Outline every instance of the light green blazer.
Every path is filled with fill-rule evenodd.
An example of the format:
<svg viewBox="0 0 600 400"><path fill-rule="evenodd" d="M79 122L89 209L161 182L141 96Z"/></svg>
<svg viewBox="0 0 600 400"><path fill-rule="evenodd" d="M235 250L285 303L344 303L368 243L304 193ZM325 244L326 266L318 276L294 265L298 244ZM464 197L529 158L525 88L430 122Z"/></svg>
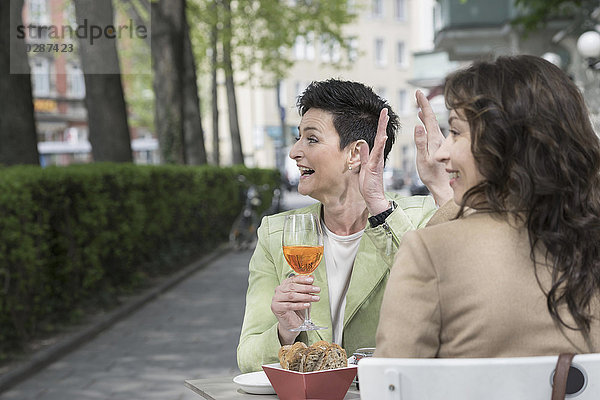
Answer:
<svg viewBox="0 0 600 400"><path fill-rule="evenodd" d="M404 233L425 226L437 209L431 196L402 197L388 192L387 198L396 202L398 207L386 220L385 224L372 228L368 224L359 245L346 298L342 344L349 356L359 347L375 347L375 337L383 294L396 251ZM282 250L282 232L285 215L307 213L321 214L321 202L307 207L265 217L258 230L258 243L249 264L249 284L247 293L245 314L237 354L239 368L243 372L257 371L265 364L277 362L280 345L277 330L277 320L270 308L275 288L293 272L285 260ZM311 318L316 325L331 327L331 319L325 259L323 258L315 273L315 284L321 288L320 301L312 303ZM320 340L332 341L331 329L301 333L296 340L310 344Z"/></svg>

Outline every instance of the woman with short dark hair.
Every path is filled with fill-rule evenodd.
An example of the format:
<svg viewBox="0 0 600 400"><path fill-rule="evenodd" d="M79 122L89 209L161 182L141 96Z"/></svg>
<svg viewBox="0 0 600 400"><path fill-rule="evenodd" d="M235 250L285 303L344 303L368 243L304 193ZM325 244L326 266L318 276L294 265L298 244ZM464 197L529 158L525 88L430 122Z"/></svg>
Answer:
<svg viewBox="0 0 600 400"><path fill-rule="evenodd" d="M383 181L384 162L392 146L399 122L388 103L362 83L332 79L312 83L297 100L301 117L299 135L288 155L296 162L301 174L297 192L319 200L314 205L264 218L258 231L258 243L249 265L249 285L246 300L246 308L237 355L241 372L260 370L262 364L277 362L279 347L301 341L308 345L323 340L340 344L350 355L360 347L373 347L383 293L397 247L405 232L424 226L436 210L434 200L428 196L408 197L384 192ZM312 276L294 276L282 253L282 232L285 215L311 212L318 216L325 234L323 259ZM311 316L315 324L329 328L324 330L303 332L291 331L302 323L305 311L312 302ZM431 187L447 189L436 194L439 203L449 200L451 193L442 171L441 180ZM432 179L421 178L431 184Z"/></svg>

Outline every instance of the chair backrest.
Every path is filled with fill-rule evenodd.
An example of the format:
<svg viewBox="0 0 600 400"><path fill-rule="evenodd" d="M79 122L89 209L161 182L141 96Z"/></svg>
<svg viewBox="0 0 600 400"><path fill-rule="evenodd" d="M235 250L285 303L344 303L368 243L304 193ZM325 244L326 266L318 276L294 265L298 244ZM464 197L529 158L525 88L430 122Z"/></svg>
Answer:
<svg viewBox="0 0 600 400"><path fill-rule="evenodd" d="M364 358L358 362L358 374L361 400L550 400L552 392L552 379L558 356L536 357L457 359L418 359ZM600 354L584 354L574 356L567 384L567 399L584 400L600 400Z"/></svg>

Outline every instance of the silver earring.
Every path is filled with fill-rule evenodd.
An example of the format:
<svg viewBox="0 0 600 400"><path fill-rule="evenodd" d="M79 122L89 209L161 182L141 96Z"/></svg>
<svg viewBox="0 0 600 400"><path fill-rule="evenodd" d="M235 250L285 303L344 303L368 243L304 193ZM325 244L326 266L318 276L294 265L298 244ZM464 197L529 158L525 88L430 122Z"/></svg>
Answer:
<svg viewBox="0 0 600 400"><path fill-rule="evenodd" d="M349 166L348 169L349 170L351 171L352 170L352 166Z"/></svg>

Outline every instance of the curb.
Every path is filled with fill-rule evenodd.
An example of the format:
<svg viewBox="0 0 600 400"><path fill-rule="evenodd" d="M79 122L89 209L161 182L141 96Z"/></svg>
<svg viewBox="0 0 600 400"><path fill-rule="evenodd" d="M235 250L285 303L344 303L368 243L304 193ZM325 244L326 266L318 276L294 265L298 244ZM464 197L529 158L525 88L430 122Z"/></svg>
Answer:
<svg viewBox="0 0 600 400"><path fill-rule="evenodd" d="M105 330L142 307L144 305L176 285L186 278L219 258L230 249L228 244L222 244L209 254L193 262L176 273L157 286L149 289L141 294L129 300L124 304L102 317L91 325L78 332L68 336L55 344L34 354L24 363L0 376L0 394L52 363L58 360L92 339Z"/></svg>

